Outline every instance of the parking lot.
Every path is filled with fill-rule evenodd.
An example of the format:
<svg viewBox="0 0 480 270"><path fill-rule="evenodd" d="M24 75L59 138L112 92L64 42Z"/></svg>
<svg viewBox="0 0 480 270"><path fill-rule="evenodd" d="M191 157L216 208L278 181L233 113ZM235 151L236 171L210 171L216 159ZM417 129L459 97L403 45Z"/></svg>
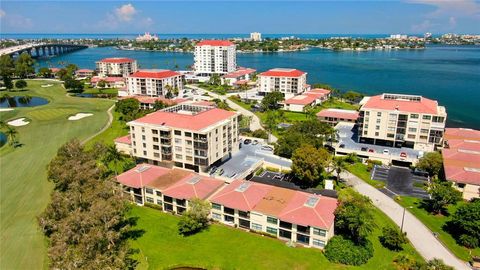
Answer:
<svg viewBox="0 0 480 270"><path fill-rule="evenodd" d="M258 165L264 162L272 164L284 169L289 169L291 166L291 160L279 157L273 154L273 150L268 150L260 143L255 144L251 143L247 144L242 143L240 150L230 158L217 167L213 176L220 176L232 180L238 178L244 177L255 170Z"/></svg>
<svg viewBox="0 0 480 270"><path fill-rule="evenodd" d="M356 130L354 130L354 125L349 123L340 123L335 127L338 132L338 145L336 148L337 151L347 150L356 152L358 155L371 156L382 156L386 159L392 159L400 161L411 161L418 158L421 154L421 151L415 150L411 148L407 148L403 147L399 148L361 143L357 142L357 137Z"/></svg>
<svg viewBox="0 0 480 270"><path fill-rule="evenodd" d="M411 170L407 168L392 166L393 167L380 166L376 166L372 172L372 179L382 181L386 183L386 190L383 190L383 192L390 196L400 195L405 196L411 196L419 198L428 198L428 194L422 187L429 181L426 177L418 175L413 174Z"/></svg>

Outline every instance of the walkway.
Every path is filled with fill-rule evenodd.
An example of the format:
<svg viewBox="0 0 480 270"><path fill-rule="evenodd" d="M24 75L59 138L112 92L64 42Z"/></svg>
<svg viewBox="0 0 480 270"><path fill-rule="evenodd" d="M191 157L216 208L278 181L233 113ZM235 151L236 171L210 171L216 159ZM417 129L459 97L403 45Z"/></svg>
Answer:
<svg viewBox="0 0 480 270"><path fill-rule="evenodd" d="M442 244L425 225L409 212L406 210L404 222L404 230L407 234L407 237L416 249L426 260L430 260L434 258L442 259L446 264L452 266L456 269L461 270L472 269L465 263L457 258L445 247ZM341 176L360 193L370 198L375 206L377 207L393 220L399 227L401 225L404 208L398 204L392 199L375 188L369 185L349 172L345 172Z"/></svg>
<svg viewBox="0 0 480 270"><path fill-rule="evenodd" d="M108 121L106 125L100 130L94 134L90 136L81 142L82 146L84 144L96 136L102 133L109 128L112 123L113 119L113 116L111 112L112 110L115 106L115 104L113 104L107 111L108 117Z"/></svg>
<svg viewBox="0 0 480 270"><path fill-rule="evenodd" d="M247 116L251 117L250 128L250 130L264 129L258 116L256 115L252 112L242 107L234 102L230 100L225 96L221 95L215 93L199 87L191 85L186 85L186 87L198 90L202 90L207 92L213 97L227 102L228 106L234 109L244 115ZM276 142L277 138L273 135L271 135L270 138L270 142Z"/></svg>

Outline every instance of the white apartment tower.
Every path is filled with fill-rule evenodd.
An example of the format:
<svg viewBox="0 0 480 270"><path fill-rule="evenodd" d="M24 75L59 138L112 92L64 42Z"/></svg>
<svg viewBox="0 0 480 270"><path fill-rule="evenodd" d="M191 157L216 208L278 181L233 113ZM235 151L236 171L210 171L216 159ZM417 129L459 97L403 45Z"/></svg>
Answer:
<svg viewBox="0 0 480 270"><path fill-rule="evenodd" d="M196 44L194 54L194 69L197 74L211 75L212 74L226 74L232 72L236 70L236 45L229 41L219 40L204 40Z"/></svg>
<svg viewBox="0 0 480 270"><path fill-rule="evenodd" d="M167 96L167 92L173 93L174 90L183 90L183 75L177 72L169 70L159 70L151 69L149 70L141 70L134 73L130 75L126 78L127 84L127 92L129 96L137 95L153 97Z"/></svg>
<svg viewBox="0 0 480 270"><path fill-rule="evenodd" d="M308 87L307 82L307 73L296 69L275 68L265 72L258 74L259 82L259 90L260 94L264 95L270 92L279 92L283 93L286 99L290 98L296 95L298 95L306 91Z"/></svg>
<svg viewBox="0 0 480 270"><path fill-rule="evenodd" d="M137 71L137 61L133 59L129 58L106 58L96 62L96 68L97 72L100 77L125 77Z"/></svg>
<svg viewBox="0 0 480 270"><path fill-rule="evenodd" d="M147 161L156 165L171 165L196 171L206 171L210 165L219 160L223 160L228 158L239 149L238 128L238 113L224 110L209 106L186 104L180 104L147 115L143 117L127 123L130 128L130 139L133 156Z"/></svg>
<svg viewBox="0 0 480 270"><path fill-rule="evenodd" d="M359 126L359 140L362 142L397 147L408 147L424 151L433 151L436 146L441 146L443 141L443 137L447 115L445 107L439 106L437 101L414 95L392 94L383 93L385 94L364 98L361 103L362 105L359 114L358 122Z"/></svg>
<svg viewBox="0 0 480 270"><path fill-rule="evenodd" d="M257 32L254 32L250 33L250 40L255 41L260 41L262 40L261 33Z"/></svg>

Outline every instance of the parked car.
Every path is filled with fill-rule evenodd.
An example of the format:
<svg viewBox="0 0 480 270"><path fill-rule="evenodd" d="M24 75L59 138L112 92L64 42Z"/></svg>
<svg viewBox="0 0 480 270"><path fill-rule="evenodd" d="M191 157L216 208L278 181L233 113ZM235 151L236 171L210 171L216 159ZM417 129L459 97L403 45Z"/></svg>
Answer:
<svg viewBox="0 0 480 270"><path fill-rule="evenodd" d="M383 152L383 154L389 155L390 153L389 149L384 149Z"/></svg>
<svg viewBox="0 0 480 270"><path fill-rule="evenodd" d="M210 171L210 175L211 173L213 175L216 171L218 168L215 166L213 166Z"/></svg>
<svg viewBox="0 0 480 270"><path fill-rule="evenodd" d="M257 145L258 144L258 140L253 140L252 146L253 145Z"/></svg>
<svg viewBox="0 0 480 270"><path fill-rule="evenodd" d="M339 145L339 148L345 148L345 143L344 145L343 143Z"/></svg>
<svg viewBox="0 0 480 270"><path fill-rule="evenodd" d="M413 173L414 175L428 177L428 173L424 171L417 168L416 167L413 171Z"/></svg>
<svg viewBox="0 0 480 270"><path fill-rule="evenodd" d="M375 153L375 150L371 148L370 149L369 147L368 152L373 153Z"/></svg>
<svg viewBox="0 0 480 270"><path fill-rule="evenodd" d="M366 147L361 147L360 151L361 150L362 151L366 151L369 149Z"/></svg>
<svg viewBox="0 0 480 270"><path fill-rule="evenodd" d="M405 158L407 158L407 153L405 152L401 152L400 155L400 157Z"/></svg>
<svg viewBox="0 0 480 270"><path fill-rule="evenodd" d="M242 142L247 145L251 143L253 141L250 139L246 139Z"/></svg>
<svg viewBox="0 0 480 270"><path fill-rule="evenodd" d="M261 150L268 151L273 151L274 150L273 147L266 145L265 145L261 147Z"/></svg>
<svg viewBox="0 0 480 270"><path fill-rule="evenodd" d="M218 172L219 177L220 176L223 175L224 171L224 170L222 167Z"/></svg>

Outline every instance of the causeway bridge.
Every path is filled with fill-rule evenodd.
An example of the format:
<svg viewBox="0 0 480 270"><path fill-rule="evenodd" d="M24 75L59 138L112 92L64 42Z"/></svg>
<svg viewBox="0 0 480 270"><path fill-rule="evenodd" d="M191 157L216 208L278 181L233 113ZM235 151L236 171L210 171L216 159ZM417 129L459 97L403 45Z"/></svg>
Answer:
<svg viewBox="0 0 480 270"><path fill-rule="evenodd" d="M19 55L24 52L28 53L33 57L44 57L55 56L84 49L89 47L86 45L68 44L52 43L31 43L0 49L0 56L7 55L16 56L14 55Z"/></svg>

